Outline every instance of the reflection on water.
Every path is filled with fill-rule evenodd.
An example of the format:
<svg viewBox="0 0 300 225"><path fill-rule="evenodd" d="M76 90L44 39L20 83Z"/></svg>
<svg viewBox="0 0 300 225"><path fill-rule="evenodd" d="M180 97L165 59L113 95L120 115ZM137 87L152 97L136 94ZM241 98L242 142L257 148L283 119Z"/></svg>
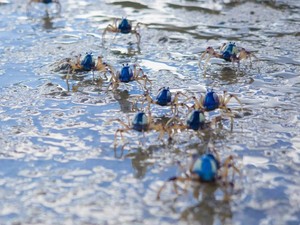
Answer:
<svg viewBox="0 0 300 225"><path fill-rule="evenodd" d="M144 149L136 149L138 150L133 153L127 153L125 157L131 159L132 167L133 168L135 172L134 176L139 179L143 178L145 175L147 171L147 168L153 164L146 161L151 157L151 153L147 150L146 152Z"/></svg>
<svg viewBox="0 0 300 225"><path fill-rule="evenodd" d="M128 57L133 57L141 54L141 51L140 44L134 44L130 42L127 45L127 47L122 46L112 43L108 46L105 43L104 46L105 48L110 50L112 54L116 55L117 56L122 56L127 58ZM120 37L118 38L121 42L125 41L120 39L123 39ZM113 41L115 41L114 39ZM108 41L107 42L108 44Z"/></svg>
<svg viewBox="0 0 300 225"><path fill-rule="evenodd" d="M134 103L128 100L130 96L129 91L127 90L120 90L116 89L118 90L113 91L113 95L116 101L119 103L120 109L122 112L126 113L135 111L134 108Z"/></svg>
<svg viewBox="0 0 300 225"><path fill-rule="evenodd" d="M47 16L42 18L43 23L43 27L45 30L49 30L54 29L53 24L52 18L48 17L50 16L48 14Z"/></svg>
<svg viewBox="0 0 300 225"><path fill-rule="evenodd" d="M216 196L216 192L219 187L215 185L211 185L203 184L205 185L198 186L194 188L194 197L200 202L195 205L189 207L183 210L181 213L180 219L188 222L188 224L202 224L211 225L219 223L224 224L232 224L233 213L231 209L231 204L230 200L226 199L222 199L218 200L215 198L221 198Z"/></svg>
<svg viewBox="0 0 300 225"><path fill-rule="evenodd" d="M28 18L25 4L23 0L2 1L0 17L0 75L1 79L0 98L0 197L0 224L66 224L74 222L80 224L232 224L299 224L300 219L299 178L299 131L299 87L300 83L299 32L300 0L272 1L197 0L111 1L61 1L62 10L60 15L55 14L55 5L33 4ZM109 81L92 72L71 74L66 84L66 63L55 69L57 62L88 51L103 56L107 62L117 68L123 63L138 63L152 81L151 94L164 86L176 91L196 94L205 93L207 88L212 88L218 93L227 92L237 94L243 105L243 111L234 119L232 132L230 128L230 120L225 118L212 129L196 135L192 132L180 131L170 143L166 137L161 141L157 141L158 133L148 131L143 138L135 132L124 133L124 139L129 142L123 152L114 152L114 134L119 125L106 122L114 117L125 121L137 111L133 104L136 96L143 94L142 88L135 82L122 85L115 91L106 91ZM156 184L164 181L177 172L177 162L186 162L189 154L206 152L208 143L214 145L222 159L234 154L244 176L236 183L241 189L241 194L232 196L233 201L223 201L221 189L205 185L194 188L194 196L188 193L179 197L170 207L167 203L155 200L157 189ZM222 62L210 63L205 73L197 66L200 55L209 46L217 46L229 40L254 52L260 59L251 66L248 61L242 62L240 70ZM123 17L143 23L141 30L141 43L137 46L135 35L107 34L104 46L102 40L102 31L113 18ZM156 121L168 121L170 110L152 106L150 110ZM174 199L174 193L164 192L166 199ZM229 103L229 108L235 108L235 101ZM185 118L186 111L182 110L180 117ZM216 112L207 114L213 117Z"/></svg>
<svg viewBox="0 0 300 225"><path fill-rule="evenodd" d="M243 83L245 82L245 78L250 84L251 80L251 77L246 77L247 73L247 71L243 70L239 70L235 68L224 66L214 74L214 79L219 81L221 85L227 85L239 83Z"/></svg>

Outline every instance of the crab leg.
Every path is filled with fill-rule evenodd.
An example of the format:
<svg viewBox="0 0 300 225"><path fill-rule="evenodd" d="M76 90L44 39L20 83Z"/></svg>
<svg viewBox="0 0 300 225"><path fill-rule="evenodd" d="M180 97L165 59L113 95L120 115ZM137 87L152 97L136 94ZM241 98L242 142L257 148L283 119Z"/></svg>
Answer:
<svg viewBox="0 0 300 225"><path fill-rule="evenodd" d="M114 145L115 149L117 145L117 134L119 133L123 143L124 141L123 132L126 132L132 128L127 127L129 128L119 129L117 129L116 133L115 131L114 140Z"/></svg>
<svg viewBox="0 0 300 225"><path fill-rule="evenodd" d="M222 102L223 100L223 105L227 108L226 106L231 99L232 98L234 98L240 105L242 110L242 104L241 102L236 95L232 94L230 94L226 99L226 93L228 92L224 91L223 99Z"/></svg>
<svg viewBox="0 0 300 225"><path fill-rule="evenodd" d="M235 173L236 172L240 174L240 172L238 168L234 165L233 160L233 156L229 156L225 161L223 165L224 169L225 168L223 173L222 175L223 179L225 176L225 180L226 182L224 183L228 184L228 178L229 168L232 167Z"/></svg>
<svg viewBox="0 0 300 225"><path fill-rule="evenodd" d="M204 108L202 104L202 99L201 101L202 94L200 97L200 100L199 100L194 96L188 98L183 102L189 101L187 100L193 99L194 103L195 104L191 107L194 107L196 109L203 109Z"/></svg>
<svg viewBox="0 0 300 225"><path fill-rule="evenodd" d="M116 33L118 32L118 28L116 26L109 24L104 30L102 36L102 41L106 40L104 38L107 31L111 32Z"/></svg>
<svg viewBox="0 0 300 225"><path fill-rule="evenodd" d="M57 0L56 0L54 2L56 5L56 7L59 14L61 11L61 5L59 1Z"/></svg>
<svg viewBox="0 0 300 225"><path fill-rule="evenodd" d="M160 189L158 191L157 196L157 200L161 199L160 198L161 193L168 183L171 182L173 183L175 193L178 194L178 189L176 183L176 181L184 182L187 181L191 181L192 179L188 177L184 178L186 177L172 177L170 178L166 181L164 183Z"/></svg>

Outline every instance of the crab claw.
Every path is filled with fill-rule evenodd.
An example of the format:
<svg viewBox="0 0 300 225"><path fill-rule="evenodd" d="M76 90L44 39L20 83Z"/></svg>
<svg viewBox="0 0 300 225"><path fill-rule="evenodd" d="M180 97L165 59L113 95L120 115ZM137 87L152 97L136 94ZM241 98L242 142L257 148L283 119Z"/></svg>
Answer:
<svg viewBox="0 0 300 225"><path fill-rule="evenodd" d="M250 61L250 66L252 63L252 57L256 59L257 61L259 60L257 56L256 56L251 52L244 49L246 48L242 48L239 53L238 57L237 57L239 61L245 59L249 59Z"/></svg>
<svg viewBox="0 0 300 225"><path fill-rule="evenodd" d="M210 53L212 49L213 51L213 48L211 47L207 47L206 49L202 54L200 58L200 60L204 59L205 55Z"/></svg>

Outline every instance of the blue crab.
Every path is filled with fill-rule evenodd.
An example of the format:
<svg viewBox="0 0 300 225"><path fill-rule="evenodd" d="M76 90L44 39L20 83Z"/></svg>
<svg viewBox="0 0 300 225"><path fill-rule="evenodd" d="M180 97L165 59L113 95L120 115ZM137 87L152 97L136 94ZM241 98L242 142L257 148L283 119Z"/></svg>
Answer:
<svg viewBox="0 0 300 225"><path fill-rule="evenodd" d="M71 76L75 73L85 72L92 71L93 73L93 81L95 81L94 72L94 71L98 71L100 74L104 76L104 78L100 77L97 82L99 84L103 82L103 80L108 80L106 73L111 71L112 67L108 64L104 62L103 61L101 56L98 56L97 61L94 60L92 53L86 53L85 57L81 60L81 55L76 56L75 61L70 58L65 59L55 64L58 64L57 69L56 67L55 71L59 71L65 73L67 73L66 77L66 81L68 86L68 91L69 89L69 80Z"/></svg>
<svg viewBox="0 0 300 225"><path fill-rule="evenodd" d="M207 121L205 120L205 116L203 111L199 110L192 110L187 116L185 120L185 122L181 121L178 117L174 117L169 120L166 125L170 130L173 130L173 134L175 132L176 134L177 130L180 130L181 131L190 129L196 131L198 131L207 127Z"/></svg>
<svg viewBox="0 0 300 225"><path fill-rule="evenodd" d="M195 109L196 110L201 110L205 112L209 112L218 109L222 110L222 115L224 115L230 118L231 122L231 129L233 129L233 121L234 115L230 108L227 107L227 105L232 98L234 98L241 106L241 110L242 108L242 104L241 102L236 95L232 94L228 94L225 90L223 94L224 95L219 95L214 92L213 89L208 89L204 97L202 94L198 100L197 97L193 96L185 100L188 101L189 99L193 99L194 103L194 104L191 108Z"/></svg>
<svg viewBox="0 0 300 225"><path fill-rule="evenodd" d="M230 108L227 107L227 105L232 98L234 98L241 106L242 108L242 104L241 102L236 95L232 94L228 94L226 90L225 92L224 90L223 95L219 95L212 90L214 89L207 89L207 93L203 96L204 95L200 95L200 98L198 99L194 96L191 97L186 100L193 99L195 103L194 102L193 108L203 110L209 112L207 111L212 111L216 109L221 109L227 111L225 112L229 112L231 111Z"/></svg>
<svg viewBox="0 0 300 225"><path fill-rule="evenodd" d="M92 71L93 73L93 80L94 78L94 71L98 71L100 73L104 75L104 80L108 80L106 74L111 72L113 70L112 66L107 63L103 62L101 55L97 57L97 61L94 60L92 53L86 53L85 57L81 60L81 55L76 56L75 61L70 58L63 60L63 63L59 62L59 68L56 70L61 71L59 70L65 71L68 73L67 78L68 79L71 73L83 72Z"/></svg>
<svg viewBox="0 0 300 225"><path fill-rule="evenodd" d="M220 58L221 58L228 62L232 62L233 63L237 62L239 67L240 61L244 59L249 59L251 64L251 57L255 57L253 58L258 59L252 52L245 50L245 48L241 48L239 49L234 42L227 42L229 43L225 43L221 46L221 50L220 52L216 52L211 46L207 47L204 53L203 52L200 58L199 65L200 68L200 63L205 57L208 53L208 56L206 60L204 65L206 66L211 57Z"/></svg>
<svg viewBox="0 0 300 225"><path fill-rule="evenodd" d="M175 176L168 179L162 186L159 190L157 194L157 199L160 199L161 192L166 186L168 182L173 182L174 187L176 194L178 187L176 184L177 181L181 182L192 181L200 183L214 183L225 187L234 185L233 180L229 181L228 176L231 169L232 177L234 177L235 173L241 174L239 170L235 165L234 161L234 157L231 155L226 158L222 164L221 160L216 152L214 154L210 153L206 153L202 155L193 155L193 161L190 167L187 172L185 172L183 176Z"/></svg>
<svg viewBox="0 0 300 225"><path fill-rule="evenodd" d="M209 120L206 119L205 115L203 110L199 110L197 109L189 112L184 120L183 120L176 115L171 118L166 124L165 127L168 132L169 136L169 140L172 140L174 136L178 133L178 131L182 132L183 131L192 130L196 132L201 140L203 140L202 137L206 131L208 131L222 119L221 116L217 116Z"/></svg>
<svg viewBox="0 0 300 225"><path fill-rule="evenodd" d="M104 30L102 35L102 39L103 41L106 33L107 32L117 33L126 34L130 34L128 33L135 34L137 40L138 45L140 42L141 36L137 30L139 27L141 23L137 23L134 29L130 21L125 18L120 19L116 18L114 21L113 25L109 24Z"/></svg>
<svg viewBox="0 0 300 225"><path fill-rule="evenodd" d="M177 107L180 106L184 106L188 107L186 104L177 102L180 95L187 97L185 94L180 91L176 92L176 93L172 99L172 94L169 88L170 87L163 87L159 89L156 97L155 100L151 98L151 97L148 90L146 91L142 97L143 99L143 105L145 101L148 102L148 110L150 110L150 109L151 104L153 104L161 106L171 106L171 109L174 114L178 113L177 112Z"/></svg>
<svg viewBox="0 0 300 225"><path fill-rule="evenodd" d="M109 66L107 63L103 62L102 57L100 56L98 56L97 61L96 63L93 57L93 54L87 52L84 58L81 61L81 55L76 56L75 61L74 63L71 59L67 59L67 63L72 72L78 72L89 71L93 70L94 71L99 71L103 72L106 71Z"/></svg>
<svg viewBox="0 0 300 225"><path fill-rule="evenodd" d="M165 133L169 133L168 132L165 128L165 126L161 123L154 122L154 120L150 113L147 115L144 111L140 111L135 114L135 115L132 120L133 121L128 121L128 123L126 123L119 119L113 119L109 121L112 122L119 122L123 127L124 128L120 128L115 132L114 143L115 149L117 145L117 138L119 133L124 143L123 133L128 131L133 130L140 132L147 132L153 130L159 132L159 140L160 138L161 140Z"/></svg>
<svg viewBox="0 0 300 225"><path fill-rule="evenodd" d="M111 86L113 91L114 90L118 87L120 83L128 83L132 81L137 81L140 85L140 81L144 81L144 88L147 89L147 82L151 84L151 82L148 77L148 76L144 74L143 70L140 68L135 64L134 64L131 66L123 64L120 72L114 73L114 70L111 70L111 77L109 86L108 87L107 89L108 91Z"/></svg>

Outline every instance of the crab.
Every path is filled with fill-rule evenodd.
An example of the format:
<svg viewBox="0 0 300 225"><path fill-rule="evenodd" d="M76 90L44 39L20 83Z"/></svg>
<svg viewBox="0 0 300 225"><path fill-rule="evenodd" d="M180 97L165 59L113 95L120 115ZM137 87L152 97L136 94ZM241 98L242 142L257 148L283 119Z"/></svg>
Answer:
<svg viewBox="0 0 300 225"><path fill-rule="evenodd" d="M198 109L200 109L208 112L217 109L221 109L227 111L225 112L229 112L232 110L226 106L233 97L241 106L242 109L242 104L241 102L236 95L232 94L228 94L225 90L223 93L223 95L219 95L214 92L213 89L207 89L207 93L204 95L206 96L200 95L200 98L198 99L194 96L191 97L186 100L193 99L195 103L194 102L193 108Z"/></svg>
<svg viewBox="0 0 300 225"><path fill-rule="evenodd" d="M187 172L185 172L183 176L175 176L168 179L162 186L159 190L157 194L157 199L161 199L160 198L161 193L168 183L173 182L174 188L176 193L178 194L178 187L176 184L177 181L181 182L192 181L200 183L200 184L205 183L212 183L217 184L223 187L234 186L233 178L236 173L241 174L239 170L235 165L234 161L234 157L231 155L226 158L223 163L221 161L216 151L212 152L206 153L202 155L195 155L191 158L193 158L192 163L190 167ZM232 172L232 178L233 179L229 180L229 173Z"/></svg>
<svg viewBox="0 0 300 225"><path fill-rule="evenodd" d="M206 131L207 131L211 128L218 122L221 120L221 116L217 116L211 119L212 120L207 120L204 114L204 111L200 110L193 110L188 113L186 118L185 119L185 120L180 119L177 115L175 115L166 123L165 128L168 132L169 136L169 140L173 139L174 135L178 133L178 131L182 132L183 131L192 130L196 132L202 141L202 137Z"/></svg>
<svg viewBox="0 0 300 225"><path fill-rule="evenodd" d="M100 84L105 80L109 80L108 79L106 74L111 72L112 68L113 67L103 61L101 56L98 56L97 61L94 60L92 53L86 53L85 57L81 60L81 55L76 56L75 61L70 58L65 59L60 61L60 62L54 64L57 68L56 67L55 71L59 71L65 73L67 73L66 78L67 85L69 90L69 81L71 75L78 72L83 72L92 71L93 73L93 82L95 81ZM94 75L94 71L97 71L105 76L100 78L96 80L95 79Z"/></svg>
<svg viewBox="0 0 300 225"><path fill-rule="evenodd" d="M237 96L233 94L228 94L225 90L223 94L224 95L219 95L214 92L213 89L208 89L204 97L202 94L198 100L194 95L186 100L193 99L194 101L194 105L190 108L193 108L197 110L201 110L205 112L207 112L212 111L217 109L221 109L226 116L230 117L231 121L231 126L233 126L233 119L234 115L231 110L231 109L227 107L228 102L233 98L241 105L241 109L242 109L242 105L241 101L237 98Z"/></svg>
<svg viewBox="0 0 300 225"><path fill-rule="evenodd" d="M205 67L212 56L213 57L217 58L221 58L228 62L232 62L234 64L236 61L239 67L240 61L244 59L249 59L251 64L252 62L251 57L253 57L256 59L258 59L252 52L248 51L243 48L238 49L238 48L234 42L227 42L229 43L225 43L220 47L221 51L220 52L216 52L211 46L207 47L204 53L203 52L200 58L199 65L201 68L200 63L205 57L208 53L208 56L205 61Z"/></svg>
<svg viewBox="0 0 300 225"><path fill-rule="evenodd" d="M129 66L128 64L124 65L123 63L121 71L116 73L112 72L115 70L111 70L111 75L110 83L107 89L108 91L111 86L113 91L114 90L118 87L120 83L127 83L133 81L137 81L140 85L140 81L144 81L144 88L147 89L147 82L151 84L151 82L148 77L148 76L144 74L143 70L140 68L138 68L136 64L133 64L133 66Z"/></svg>
<svg viewBox="0 0 300 225"><path fill-rule="evenodd" d="M143 105L145 101L148 102L148 110L150 110L151 103L152 104L153 104L161 106L171 106L171 109L174 114L178 113L177 112L177 107L180 106L184 106L188 107L186 104L182 103L178 103L178 97L181 95L187 97L185 94L180 91L176 92L172 100L172 94L169 88L170 87L163 87L159 89L156 97L155 100L151 98L151 97L148 90L144 93L142 97L143 99Z"/></svg>
<svg viewBox="0 0 300 225"><path fill-rule="evenodd" d="M120 18L115 18L114 21L113 25L109 24L104 30L102 35L102 39L104 42L104 39L106 32L119 33L123 34L127 34L132 33L130 34L135 34L137 39L137 42L139 45L141 37L138 31L137 30L139 27L141 23L139 21L133 29L130 21L125 18L119 19Z"/></svg>
<svg viewBox="0 0 300 225"><path fill-rule="evenodd" d="M188 114L186 119L185 122L182 122L179 118L175 116L168 121L166 125L167 128L168 126L168 129L172 130L172 133L176 133L179 129L181 131L190 129L198 132L198 131L207 127L207 121L206 123L204 112L200 110L193 110Z"/></svg>
<svg viewBox="0 0 300 225"><path fill-rule="evenodd" d="M67 59L67 63L69 66L72 72L76 72L91 71L91 70L96 71L104 72L107 71L107 67L110 67L107 63L103 62L102 57L98 55L97 62L94 61L93 55L90 51L90 53L87 52L84 58L81 61L81 55L76 56L75 61L76 62L72 62L71 59Z"/></svg>
<svg viewBox="0 0 300 225"><path fill-rule="evenodd" d="M61 11L61 5L59 1L60 0L30 0L27 6L27 11L28 13L32 3L41 3L48 4L52 3L56 4L57 12L60 13Z"/></svg>
<svg viewBox="0 0 300 225"><path fill-rule="evenodd" d="M165 133L168 133L168 131L162 123L155 123L153 118L149 112L147 116L146 112L140 111L136 113L131 122L126 123L119 119L113 119L109 121L112 122L119 122L123 127L116 130L114 137L114 145L116 149L117 144L117 140L118 134L120 135L124 143L124 140L123 133L128 131L133 130L144 133L152 130L156 131L160 133L158 138L160 141L163 137Z"/></svg>
<svg viewBox="0 0 300 225"><path fill-rule="evenodd" d="M68 74L78 72L92 71L93 73L93 81L94 79L94 71L97 71L104 74L104 80L108 80L107 76L105 75L109 72L110 74L113 69L112 70L112 66L104 62L103 61L101 56L98 56L97 61L94 60L92 53L86 53L85 57L81 60L81 55L76 56L75 61L73 61L69 58L63 61L63 63L61 63L60 61L58 70L67 70L68 76L67 74L67 79L68 79L70 75Z"/></svg>

